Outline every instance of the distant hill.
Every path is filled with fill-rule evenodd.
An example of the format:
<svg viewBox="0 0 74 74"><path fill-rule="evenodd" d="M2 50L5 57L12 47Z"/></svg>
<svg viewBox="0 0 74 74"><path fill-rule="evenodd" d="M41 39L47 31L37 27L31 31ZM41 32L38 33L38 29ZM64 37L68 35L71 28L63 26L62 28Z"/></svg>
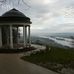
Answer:
<svg viewBox="0 0 74 74"><path fill-rule="evenodd" d="M74 33L45 33L41 34L37 34L32 36L47 36L45 37L53 36L64 37L69 38L74 37Z"/></svg>
<svg viewBox="0 0 74 74"><path fill-rule="evenodd" d="M61 45L62 44L59 44L52 40L48 38L41 37L37 36L32 36L31 39L32 44L37 44L46 46L47 45L55 47L65 48L69 48L69 47Z"/></svg>
<svg viewBox="0 0 74 74"><path fill-rule="evenodd" d="M66 37L72 37L70 36L74 37L74 33L55 33L51 35L55 36Z"/></svg>
<svg viewBox="0 0 74 74"><path fill-rule="evenodd" d="M62 44L57 43L53 40L49 39L49 36L54 37L59 37L72 38L73 40L74 36L74 33L45 33L47 34L35 35L31 36L31 40L32 44L47 45L57 47L65 48L69 48L69 47L61 45ZM23 37L21 37L20 41L23 42Z"/></svg>

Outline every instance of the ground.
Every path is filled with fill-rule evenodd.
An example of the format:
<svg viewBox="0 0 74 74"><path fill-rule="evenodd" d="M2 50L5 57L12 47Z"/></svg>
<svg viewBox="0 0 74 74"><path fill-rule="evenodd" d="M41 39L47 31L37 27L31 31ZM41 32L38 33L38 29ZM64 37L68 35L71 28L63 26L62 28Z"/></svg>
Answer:
<svg viewBox="0 0 74 74"><path fill-rule="evenodd" d="M24 55L20 54L16 53L18 54L14 53L16 54L12 53L12 54L7 53L9 54L2 54L4 53L0 54L0 74L57 74L57 73L47 69L41 67L31 63L24 61L21 59L19 58Z"/></svg>

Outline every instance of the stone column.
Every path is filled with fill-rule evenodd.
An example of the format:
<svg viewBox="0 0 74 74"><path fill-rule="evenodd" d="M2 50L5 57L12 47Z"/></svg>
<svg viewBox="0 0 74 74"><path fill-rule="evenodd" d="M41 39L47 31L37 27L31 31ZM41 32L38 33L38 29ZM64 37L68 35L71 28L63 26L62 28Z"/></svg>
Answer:
<svg viewBox="0 0 74 74"><path fill-rule="evenodd" d="M25 26L25 38L26 48L27 46L27 26Z"/></svg>
<svg viewBox="0 0 74 74"><path fill-rule="evenodd" d="M2 36L1 25L0 28L0 48L2 45Z"/></svg>
<svg viewBox="0 0 74 74"><path fill-rule="evenodd" d="M24 44L23 44L25 47L25 26L23 26L23 38Z"/></svg>
<svg viewBox="0 0 74 74"><path fill-rule="evenodd" d="M30 26L28 26L28 36L29 44L29 48L31 46L31 42L30 31Z"/></svg>
<svg viewBox="0 0 74 74"><path fill-rule="evenodd" d="M24 24L23 29L23 36L24 42L24 46L27 46L27 28Z"/></svg>
<svg viewBox="0 0 74 74"><path fill-rule="evenodd" d="M10 47L13 48L13 34L12 29L12 25L10 25Z"/></svg>
<svg viewBox="0 0 74 74"><path fill-rule="evenodd" d="M7 45L9 45L9 30L8 26L6 31L7 39Z"/></svg>
<svg viewBox="0 0 74 74"><path fill-rule="evenodd" d="M19 33L18 35L19 31L18 33L19 27L17 27L17 44L19 44Z"/></svg>

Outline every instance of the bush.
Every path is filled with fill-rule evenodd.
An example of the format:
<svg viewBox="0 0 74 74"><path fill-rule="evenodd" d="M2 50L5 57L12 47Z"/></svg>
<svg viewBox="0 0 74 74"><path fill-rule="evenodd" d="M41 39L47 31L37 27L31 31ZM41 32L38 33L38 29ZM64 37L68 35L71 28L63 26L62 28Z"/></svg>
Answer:
<svg viewBox="0 0 74 74"><path fill-rule="evenodd" d="M46 51L50 50L49 49L49 45L46 45Z"/></svg>

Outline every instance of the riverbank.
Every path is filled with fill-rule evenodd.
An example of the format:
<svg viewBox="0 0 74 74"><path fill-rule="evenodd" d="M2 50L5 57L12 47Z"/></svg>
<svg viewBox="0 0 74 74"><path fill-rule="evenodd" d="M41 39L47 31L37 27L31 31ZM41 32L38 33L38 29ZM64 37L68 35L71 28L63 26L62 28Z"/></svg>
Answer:
<svg viewBox="0 0 74 74"><path fill-rule="evenodd" d="M69 48L67 49L72 48L74 49L74 44L72 39L64 38L62 39L64 40L60 39L61 38L63 37L60 37L59 39L56 39L55 35L54 37L48 36L50 37L44 36L40 36L36 37L38 36L34 36L30 38L32 39L31 40L32 44L45 45L43 46L47 45L55 47L58 47L66 49Z"/></svg>

